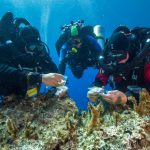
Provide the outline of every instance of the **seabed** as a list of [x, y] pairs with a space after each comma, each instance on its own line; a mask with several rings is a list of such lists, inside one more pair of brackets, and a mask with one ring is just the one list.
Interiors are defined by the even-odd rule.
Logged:
[[6, 101], [4, 105], [0, 109], [0, 150], [136, 150], [140, 149], [145, 150], [150, 150], [150, 97], [147, 91], [143, 90], [140, 94], [140, 102], [138, 105], [134, 97], [129, 98], [133, 105], [132, 109], [127, 106], [116, 106], [110, 105], [109, 111], [105, 111], [104, 107], [99, 104], [95, 106], [89, 103], [88, 108], [88, 112], [83, 111], [79, 114], [78, 110], [73, 100], [68, 97], [63, 99], [58, 98], [49, 92], [47, 95], [39, 95], [37, 99], [33, 100], [29, 99], [23, 100]]

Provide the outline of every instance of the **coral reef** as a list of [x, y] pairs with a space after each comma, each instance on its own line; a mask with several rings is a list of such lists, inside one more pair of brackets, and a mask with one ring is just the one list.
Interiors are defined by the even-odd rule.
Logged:
[[[111, 107], [111, 112], [107, 111], [106, 114], [103, 106], [99, 104], [95, 106], [89, 103], [88, 108], [88, 112], [82, 111], [84, 112], [79, 113], [77, 108], [73, 100], [68, 97], [63, 99], [60, 99], [49, 93], [46, 95], [38, 95], [38, 98], [35, 100], [29, 99], [17, 101], [9, 101], [3, 105], [0, 109], [0, 150], [131, 150], [146, 149], [150, 149], [150, 125], [149, 100], [150, 98], [147, 92], [143, 90], [140, 99], [141, 99], [139, 104], [136, 103], [136, 99], [134, 97], [130, 97], [130, 99], [134, 105], [134, 110], [121, 106], [121, 109], [117, 107]], [[122, 108], [125, 110], [120, 111]]]
[[139, 115], [143, 116], [150, 115], [150, 96], [147, 90], [146, 89], [142, 89], [142, 91], [138, 94], [140, 95], [139, 98], [139, 104], [137, 104], [137, 99], [136, 101], [135, 97], [132, 96], [128, 97], [128, 100], [132, 102], [133, 104], [134, 111], [136, 111]]

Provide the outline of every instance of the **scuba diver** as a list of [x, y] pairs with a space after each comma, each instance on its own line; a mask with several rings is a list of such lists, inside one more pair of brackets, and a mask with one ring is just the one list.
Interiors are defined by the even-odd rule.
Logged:
[[11, 12], [7, 12], [2, 18], [0, 22], [0, 38], [1, 46], [8, 47], [6, 48], [9, 54], [9, 59], [4, 60], [3, 55], [1, 55], [2, 59], [1, 60], [5, 61], [5, 63], [9, 61], [9, 65], [13, 65], [13, 67], [18, 67], [22, 69], [27, 69], [39, 72], [40, 73], [58, 72], [57, 66], [54, 63], [49, 55], [50, 52], [48, 46], [43, 42], [41, 40], [39, 32], [35, 27], [31, 26], [29, 22], [24, 18], [14, 18], [13, 14]]
[[[100, 64], [100, 69], [97, 75], [93, 84], [94, 86], [99, 87], [106, 86], [109, 80], [110, 76], [112, 77], [111, 83], [113, 90], [105, 94], [101, 93], [94, 97], [93, 96], [90, 90], [88, 96], [90, 100], [94, 99], [94, 100], [98, 98], [98, 95], [101, 95], [104, 99], [110, 103], [117, 104], [123, 104], [127, 102], [127, 96], [133, 95], [134, 96], [138, 99], [139, 93], [140, 92], [142, 88], [146, 88], [150, 93], [150, 28], [145, 28], [137, 27], [130, 30], [125, 26], [120, 26], [116, 29], [115, 29], [112, 35], [109, 39], [105, 46], [104, 53], [103, 57], [101, 57]], [[123, 93], [126, 92], [126, 95]]]
[[[59, 86], [64, 85], [64, 77], [57, 73], [57, 67], [52, 61], [49, 55], [48, 47], [45, 43], [41, 41], [39, 32], [36, 28], [32, 27], [26, 19], [22, 18], [18, 18], [14, 19], [12, 12], [8, 12], [3, 15], [0, 21], [0, 94], [5, 96], [13, 94], [25, 96], [28, 92], [34, 95], [36, 91], [40, 86], [41, 82], [48, 86], [52, 86], [56, 87]], [[35, 88], [36, 86], [36, 90], [35, 89], [34, 93], [29, 91]], [[60, 94], [65, 91], [62, 91]]]
[[[62, 27], [63, 33], [59, 38], [56, 43], [56, 49], [59, 56], [59, 68], [58, 66], [59, 71], [61, 74], [65, 74], [66, 65], [70, 65], [69, 66], [73, 74], [76, 78], [81, 78], [85, 69], [87, 69], [87, 67], [97, 67], [98, 59], [98, 58], [102, 51], [102, 49], [101, 45], [97, 42], [96, 37], [95, 33], [94, 35], [93, 27], [91, 26], [83, 26], [84, 21], [82, 20], [81, 20], [77, 22], [73, 22], [72, 20], [71, 24], [67, 25], [66, 25]], [[100, 38], [104, 41], [104, 37], [100, 36], [99, 35], [99, 40]]]

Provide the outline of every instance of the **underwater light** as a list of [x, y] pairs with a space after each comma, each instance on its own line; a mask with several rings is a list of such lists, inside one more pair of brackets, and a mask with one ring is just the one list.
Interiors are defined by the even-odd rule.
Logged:
[[150, 38], [146, 40], [147, 43], [150, 42]]
[[99, 56], [99, 60], [101, 60], [105, 58], [103, 56]]

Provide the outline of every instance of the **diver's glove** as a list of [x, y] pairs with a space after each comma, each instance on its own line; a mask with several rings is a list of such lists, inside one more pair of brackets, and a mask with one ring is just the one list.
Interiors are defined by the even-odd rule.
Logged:
[[94, 86], [95, 87], [89, 88], [88, 94], [87, 92], [87, 96], [92, 102], [96, 102], [100, 97], [100, 93], [104, 93], [104, 88], [102, 88]]
[[93, 102], [98, 102], [96, 101], [100, 98], [108, 102], [108, 103], [115, 104], [125, 104], [127, 102], [127, 98], [125, 94], [122, 92], [117, 90], [109, 91], [105, 94], [104, 92], [104, 88], [94, 87], [92, 89], [91, 87], [87, 94], [87, 97]]
[[64, 78], [64, 76], [60, 74], [56, 73], [49, 73], [47, 74], [43, 74], [41, 75], [42, 79], [42, 83], [43, 83], [47, 86], [52, 86], [57, 87], [65, 85], [66, 81]]
[[68, 91], [68, 87], [66, 86], [65, 86], [68, 80], [68, 77], [67, 76], [63, 76], [63, 79], [60, 84], [61, 86], [56, 87], [56, 91], [55, 95], [59, 97], [60, 98], [65, 98], [67, 95]]
[[115, 104], [114, 105], [118, 104], [122, 104], [122, 105], [126, 103], [127, 101], [127, 97], [123, 92], [116, 90], [112, 90], [114, 91], [108, 91], [105, 95], [104, 93], [100, 93], [100, 96], [106, 101], [111, 104]]

